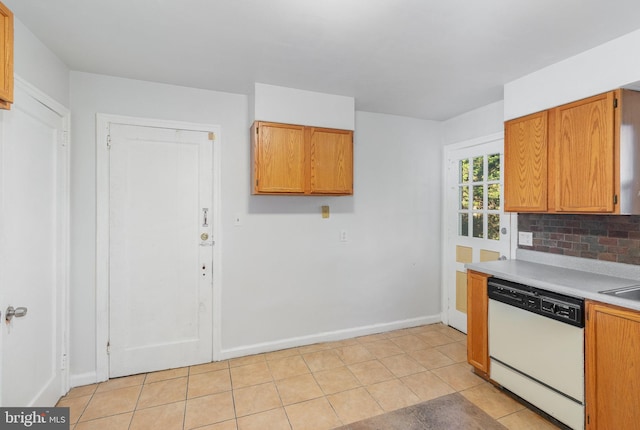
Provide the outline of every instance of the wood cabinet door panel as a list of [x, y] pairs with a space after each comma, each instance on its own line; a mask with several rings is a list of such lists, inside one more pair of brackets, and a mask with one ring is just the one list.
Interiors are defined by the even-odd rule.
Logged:
[[488, 303], [487, 284], [489, 275], [471, 271], [467, 271], [467, 362], [485, 374], [489, 374], [488, 329]]
[[548, 112], [544, 111], [535, 114], [505, 122], [505, 152], [504, 169], [505, 211], [524, 212], [533, 211], [538, 212], [547, 210], [547, 195], [548, 183], [547, 179], [548, 165]]
[[258, 131], [259, 136], [256, 140], [254, 151], [256, 175], [256, 182], [255, 187], [258, 192], [271, 193], [303, 193], [305, 189], [305, 150], [304, 127], [300, 126], [268, 123], [260, 123]]
[[310, 155], [311, 159], [310, 172], [310, 189], [311, 193], [329, 194], [333, 193], [342, 194], [351, 194], [353, 190], [353, 158], [352, 131], [347, 131], [312, 128], [310, 132]]
[[13, 82], [14, 78], [13, 73], [13, 47], [14, 43], [13, 20], [13, 14], [4, 4], [0, 3], [0, 46], [2, 47], [0, 51], [0, 108], [5, 109], [9, 109], [11, 103], [13, 103]]
[[587, 429], [637, 429], [640, 422], [640, 352], [640, 312], [594, 302], [587, 302], [586, 350], [587, 354], [585, 363], [586, 379]]
[[555, 158], [554, 175], [556, 179], [555, 190], [555, 207], [557, 211], [580, 212], [612, 212], [614, 208], [615, 183], [614, 174], [615, 139], [614, 132], [614, 93], [611, 92], [552, 109], [555, 116]]

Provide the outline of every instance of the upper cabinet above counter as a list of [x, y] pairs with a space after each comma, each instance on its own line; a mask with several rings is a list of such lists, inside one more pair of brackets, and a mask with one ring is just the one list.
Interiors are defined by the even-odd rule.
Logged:
[[505, 210], [515, 212], [640, 214], [640, 92], [619, 89], [505, 122], [505, 164], [504, 168]]
[[10, 109], [13, 99], [14, 71], [13, 55], [14, 43], [13, 18], [13, 14], [4, 4], [0, 2], [0, 46], [2, 47], [0, 50], [0, 109]]

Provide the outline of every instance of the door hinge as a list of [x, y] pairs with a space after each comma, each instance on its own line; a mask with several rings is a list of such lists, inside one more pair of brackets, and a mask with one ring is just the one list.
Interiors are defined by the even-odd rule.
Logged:
[[613, 197], [613, 203], [614, 205], [618, 204], [618, 197], [616, 193]]
[[589, 311], [586, 311], [585, 317], [588, 322], [589, 319]]
[[259, 134], [259, 127], [256, 127], [256, 134]]
[[107, 354], [110, 354], [110, 341], [107, 342], [106, 350]]
[[111, 136], [109, 135], [107, 135], [106, 144], [108, 149], [110, 149], [111, 145]]
[[616, 98], [614, 98], [613, 105], [614, 109], [618, 107], [618, 99]]

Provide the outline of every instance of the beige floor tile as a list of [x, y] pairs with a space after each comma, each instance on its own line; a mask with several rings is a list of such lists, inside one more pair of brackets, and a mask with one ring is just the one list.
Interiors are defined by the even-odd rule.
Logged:
[[359, 381], [347, 367], [341, 367], [339, 368], [331, 369], [324, 371], [315, 373], [314, 376], [318, 384], [322, 389], [325, 394], [332, 394], [361, 386]]
[[429, 348], [431, 346], [425, 342], [415, 335], [409, 334], [405, 334], [405, 335], [398, 337], [391, 338], [389, 339], [403, 351], [406, 352]]
[[399, 337], [403, 337], [411, 334], [410, 329], [411, 328], [404, 328], [406, 329], [402, 329], [391, 331], [392, 332], [387, 332], [387, 339], [390, 339]]
[[67, 398], [63, 398], [58, 402], [57, 406], [62, 407], [70, 407], [70, 415], [69, 419], [72, 424], [76, 423], [84, 411], [92, 397], [92, 395], [84, 395], [86, 396]]
[[529, 409], [524, 409], [522, 410], [499, 419], [498, 422], [510, 430], [556, 430], [560, 428]]
[[219, 370], [229, 369], [229, 360], [223, 360], [225, 361], [214, 362], [197, 365], [191, 366], [189, 369], [189, 375], [193, 375], [203, 373]]
[[297, 350], [300, 355], [304, 354], [320, 351], [331, 349], [331, 345], [328, 343], [318, 343], [314, 344], [298, 347]]
[[155, 430], [159, 429], [166, 430], [182, 430], [184, 418], [186, 401], [179, 402], [143, 409], [136, 410], [133, 416], [129, 430]]
[[339, 367], [344, 366], [344, 364], [339, 358], [337, 353], [333, 350], [323, 350], [302, 355], [309, 368], [312, 372], [316, 372]]
[[455, 390], [431, 372], [429, 371], [411, 375], [401, 378], [401, 381], [408, 387], [423, 401], [431, 400], [435, 398], [455, 392]]
[[79, 421], [85, 421], [133, 411], [143, 385], [137, 385], [132, 387], [122, 388], [94, 394], [81, 417]]
[[439, 331], [444, 334], [456, 341], [462, 341], [466, 340], [466, 335], [463, 333], [451, 327], [447, 326], [443, 326], [441, 330]]
[[495, 419], [498, 419], [514, 413], [525, 408], [523, 405], [500, 391], [488, 382], [484, 383], [475, 387], [460, 392], [463, 396], [486, 412], [489, 415]]
[[231, 383], [230, 372], [227, 368], [223, 370], [221, 370], [191, 375], [188, 379], [188, 386], [187, 397], [190, 398], [199, 397], [205, 395], [213, 394], [231, 390]]
[[448, 357], [453, 361], [456, 362], [466, 362], [467, 358], [467, 351], [466, 346], [458, 342], [454, 342], [456, 343], [452, 343], [436, 347], [434, 348]]
[[239, 389], [233, 391], [236, 417], [240, 417], [262, 412], [281, 407], [282, 403], [277, 389], [275, 383], [271, 382]]
[[377, 333], [379, 334], [375, 334], [358, 337], [355, 339], [360, 343], [368, 343], [387, 339], [389, 334], [385, 333]]
[[432, 331], [424, 333], [416, 335], [424, 342], [433, 347], [452, 343], [457, 341], [439, 331]]
[[339, 426], [342, 424], [328, 400], [325, 397], [291, 405], [285, 407], [286, 412], [293, 430], [329, 430]]
[[266, 358], [264, 354], [257, 354], [253, 355], [231, 359], [229, 361], [229, 366], [232, 367], [246, 366], [246, 365], [262, 363], [266, 361]]
[[310, 370], [302, 356], [298, 355], [268, 361], [268, 365], [274, 380], [284, 379], [308, 373], [310, 373]]
[[461, 391], [484, 383], [484, 380], [473, 373], [471, 366], [466, 363], [459, 363], [448, 366], [435, 369], [431, 371], [443, 380], [457, 391]]
[[278, 389], [281, 399], [284, 405], [302, 402], [324, 396], [324, 394], [314, 378], [311, 374], [307, 374], [299, 376], [276, 381], [276, 385]]
[[346, 364], [352, 364], [371, 360], [375, 358], [364, 345], [360, 344], [343, 347], [335, 350], [341, 360]]
[[335, 410], [342, 422], [346, 424], [351, 423], [378, 415], [384, 412], [375, 400], [364, 387], [351, 390], [327, 396], [327, 398]]
[[128, 430], [134, 412], [128, 412], [130, 413], [121, 414], [78, 423], [74, 429], [75, 430]]
[[292, 430], [284, 408], [279, 408], [268, 411], [244, 417], [238, 418], [238, 430]]
[[184, 429], [188, 430], [207, 425], [219, 423], [230, 420], [235, 419], [235, 415], [233, 399], [231, 392], [220, 393], [196, 398], [187, 400], [185, 415], [185, 424]]
[[272, 381], [272, 376], [267, 364], [266, 360], [260, 363], [237, 367], [231, 367], [231, 380], [233, 389], [241, 388], [247, 386], [256, 385]]
[[363, 385], [370, 385], [387, 380], [394, 379], [393, 375], [379, 360], [372, 360], [367, 362], [359, 363], [347, 366], [349, 369]]
[[288, 357], [295, 356], [299, 356], [300, 354], [297, 348], [291, 348], [289, 349], [275, 351], [267, 353], [264, 354], [267, 361], [276, 360]]
[[344, 339], [339, 341], [329, 342], [329, 344], [332, 350], [333, 349], [342, 348], [350, 346], [359, 345], [360, 343], [355, 338], [352, 338], [348, 339]]
[[406, 354], [399, 355], [396, 355], [380, 359], [380, 362], [398, 378], [403, 377], [408, 375], [425, 371], [428, 370], [413, 359], [413, 358]]
[[187, 377], [166, 380], [144, 385], [139, 399], [137, 404], [137, 408], [140, 409], [171, 403], [173, 403], [186, 400], [187, 386]]
[[411, 334], [414, 334], [419, 335], [428, 333], [432, 332], [436, 332], [440, 330], [445, 326], [440, 323], [434, 323], [436, 324], [431, 324], [415, 327], [408, 330]]
[[387, 381], [372, 385], [367, 387], [367, 390], [383, 409], [388, 412], [419, 403], [421, 399], [399, 380], [396, 379]]
[[197, 430], [237, 430], [237, 424], [235, 419], [231, 420], [230, 420], [202, 427], [197, 428]]
[[90, 385], [81, 386], [72, 388], [62, 399], [68, 399], [90, 395], [94, 394], [99, 384], [92, 384]]
[[429, 370], [450, 365], [455, 363], [452, 359], [436, 349], [430, 348], [431, 349], [426, 349], [414, 351], [407, 353], [418, 362], [422, 366]]
[[398, 355], [403, 353], [403, 350], [398, 347], [393, 341], [387, 339], [372, 342], [365, 344], [366, 349], [373, 355], [377, 358], [382, 358], [394, 355]]
[[183, 367], [181, 368], [169, 369], [169, 370], [154, 372], [147, 374], [144, 383], [148, 384], [165, 380], [189, 376], [189, 367]]
[[143, 384], [146, 376], [146, 374], [140, 374], [136, 375], [116, 378], [100, 383], [96, 389], [96, 393], [100, 393], [112, 390], [134, 386]]

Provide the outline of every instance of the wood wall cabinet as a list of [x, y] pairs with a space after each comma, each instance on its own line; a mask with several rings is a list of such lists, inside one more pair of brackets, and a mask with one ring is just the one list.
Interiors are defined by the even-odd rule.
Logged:
[[548, 168], [548, 112], [544, 111], [505, 122], [504, 177], [505, 210], [517, 212], [547, 212]]
[[626, 430], [637, 429], [640, 422], [640, 353], [640, 312], [595, 302], [586, 301], [587, 320], [585, 330], [586, 344], [585, 370], [586, 404], [586, 426], [587, 430], [605, 429]]
[[542, 212], [640, 214], [639, 188], [633, 180], [621, 188], [621, 176], [638, 177], [637, 166], [640, 159], [640, 92], [620, 89], [560, 106], [541, 112], [505, 122], [505, 210], [515, 212]]
[[14, 45], [13, 14], [4, 4], [0, 3], [0, 45], [2, 48], [0, 51], [0, 109], [9, 109], [13, 101], [14, 71], [13, 55]]
[[251, 128], [252, 144], [252, 184], [253, 194], [320, 195], [353, 195], [353, 131], [256, 121]]
[[489, 371], [488, 330], [488, 297], [487, 286], [489, 275], [469, 270], [467, 273], [467, 362], [472, 365], [477, 373], [488, 379]]

